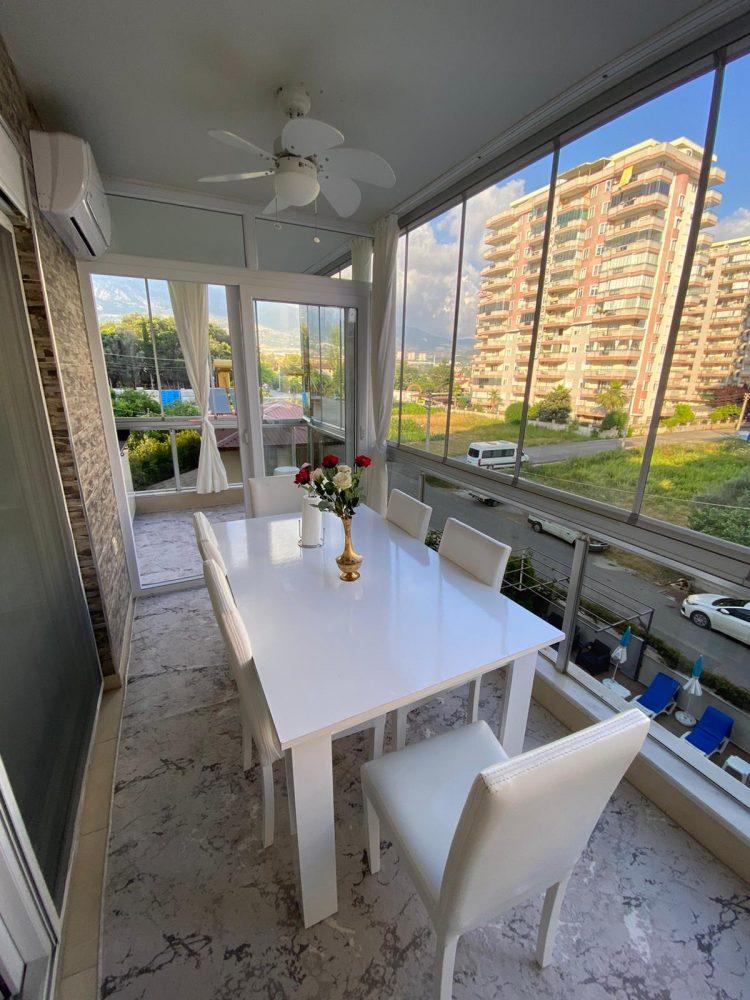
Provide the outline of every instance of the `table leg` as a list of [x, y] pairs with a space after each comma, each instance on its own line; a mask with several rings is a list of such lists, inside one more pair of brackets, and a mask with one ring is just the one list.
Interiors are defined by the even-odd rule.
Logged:
[[533, 652], [520, 657], [506, 667], [506, 686], [502, 709], [499, 739], [506, 753], [511, 757], [522, 753], [537, 658], [537, 653]]
[[301, 898], [304, 924], [307, 928], [337, 911], [337, 888], [334, 825], [334, 808], [331, 737], [325, 736], [292, 747], [290, 752], [296, 824]]

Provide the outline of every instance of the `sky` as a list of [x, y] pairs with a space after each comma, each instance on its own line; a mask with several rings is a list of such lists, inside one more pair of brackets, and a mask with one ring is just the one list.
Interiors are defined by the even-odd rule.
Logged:
[[[713, 80], [711, 72], [633, 110], [560, 149], [561, 172], [586, 161], [597, 159], [651, 138], [661, 141], [685, 136], [700, 145], [704, 144]], [[418, 330], [440, 337], [449, 337], [452, 331], [460, 228], [460, 209], [459, 205], [409, 234], [409, 270], [407, 282], [406, 345], [408, 351], [410, 330], [415, 344]], [[715, 147], [716, 164], [726, 171], [726, 181], [718, 187], [723, 200], [715, 209], [719, 221], [712, 231], [717, 240], [750, 234], [750, 117], [746, 111], [750, 102], [750, 54], [727, 66]], [[485, 265], [483, 239], [485, 221], [524, 194], [549, 184], [552, 156], [548, 156], [468, 200], [459, 319], [459, 338], [473, 338], [482, 270]]]

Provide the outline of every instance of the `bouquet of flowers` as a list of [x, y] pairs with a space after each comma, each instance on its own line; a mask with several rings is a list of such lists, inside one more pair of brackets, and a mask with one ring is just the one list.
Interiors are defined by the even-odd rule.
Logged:
[[329, 454], [323, 457], [320, 467], [313, 469], [309, 462], [302, 466], [295, 477], [295, 483], [306, 491], [311, 498], [318, 500], [318, 508], [322, 511], [329, 511], [344, 519], [351, 519], [363, 495], [361, 479], [364, 472], [371, 464], [371, 459], [366, 455], [358, 455], [354, 461], [354, 467], [340, 463], [339, 457], [333, 454]]

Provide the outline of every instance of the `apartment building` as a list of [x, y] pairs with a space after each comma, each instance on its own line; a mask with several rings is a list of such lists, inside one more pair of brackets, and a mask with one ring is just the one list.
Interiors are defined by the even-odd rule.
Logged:
[[[560, 382], [570, 388], [574, 418], [593, 423], [605, 414], [597, 399], [613, 381], [623, 386], [632, 425], [647, 421], [652, 411], [695, 198], [702, 148], [687, 138], [666, 142], [646, 141], [606, 157], [566, 170], [558, 178], [531, 400], [538, 400]], [[487, 266], [483, 271], [471, 385], [473, 404], [502, 406], [523, 399], [549, 192], [546, 187], [515, 200], [508, 209], [487, 221]], [[710, 384], [728, 379], [736, 369], [736, 344], [741, 323], [721, 333], [736, 342], [724, 357], [724, 340], [719, 337], [719, 319], [724, 320], [727, 279], [720, 277], [724, 264], [714, 266], [709, 233], [701, 233], [692, 287], [690, 320], [678, 342], [670, 388], [675, 399], [699, 399], [699, 392]], [[724, 172], [712, 167], [702, 226], [713, 226]], [[713, 280], [716, 322], [702, 304]], [[712, 359], [711, 365], [701, 368], [704, 353]], [[727, 250], [721, 260], [738, 254]]]

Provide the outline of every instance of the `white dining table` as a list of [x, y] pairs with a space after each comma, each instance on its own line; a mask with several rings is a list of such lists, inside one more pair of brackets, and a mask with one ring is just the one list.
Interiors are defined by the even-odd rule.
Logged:
[[274, 516], [216, 523], [214, 529], [236, 603], [250, 637], [255, 665], [291, 775], [303, 917], [306, 928], [337, 912], [337, 894], [331, 737], [390, 711], [453, 688], [503, 666], [507, 675], [499, 738], [510, 757], [522, 751], [538, 651], [564, 638], [561, 631], [486, 585], [363, 505], [358, 508], [352, 524], [353, 545], [364, 557], [358, 582], [341, 582], [335, 559], [343, 547], [343, 529], [337, 518], [325, 514], [325, 544], [317, 549], [299, 547], [299, 515]]

